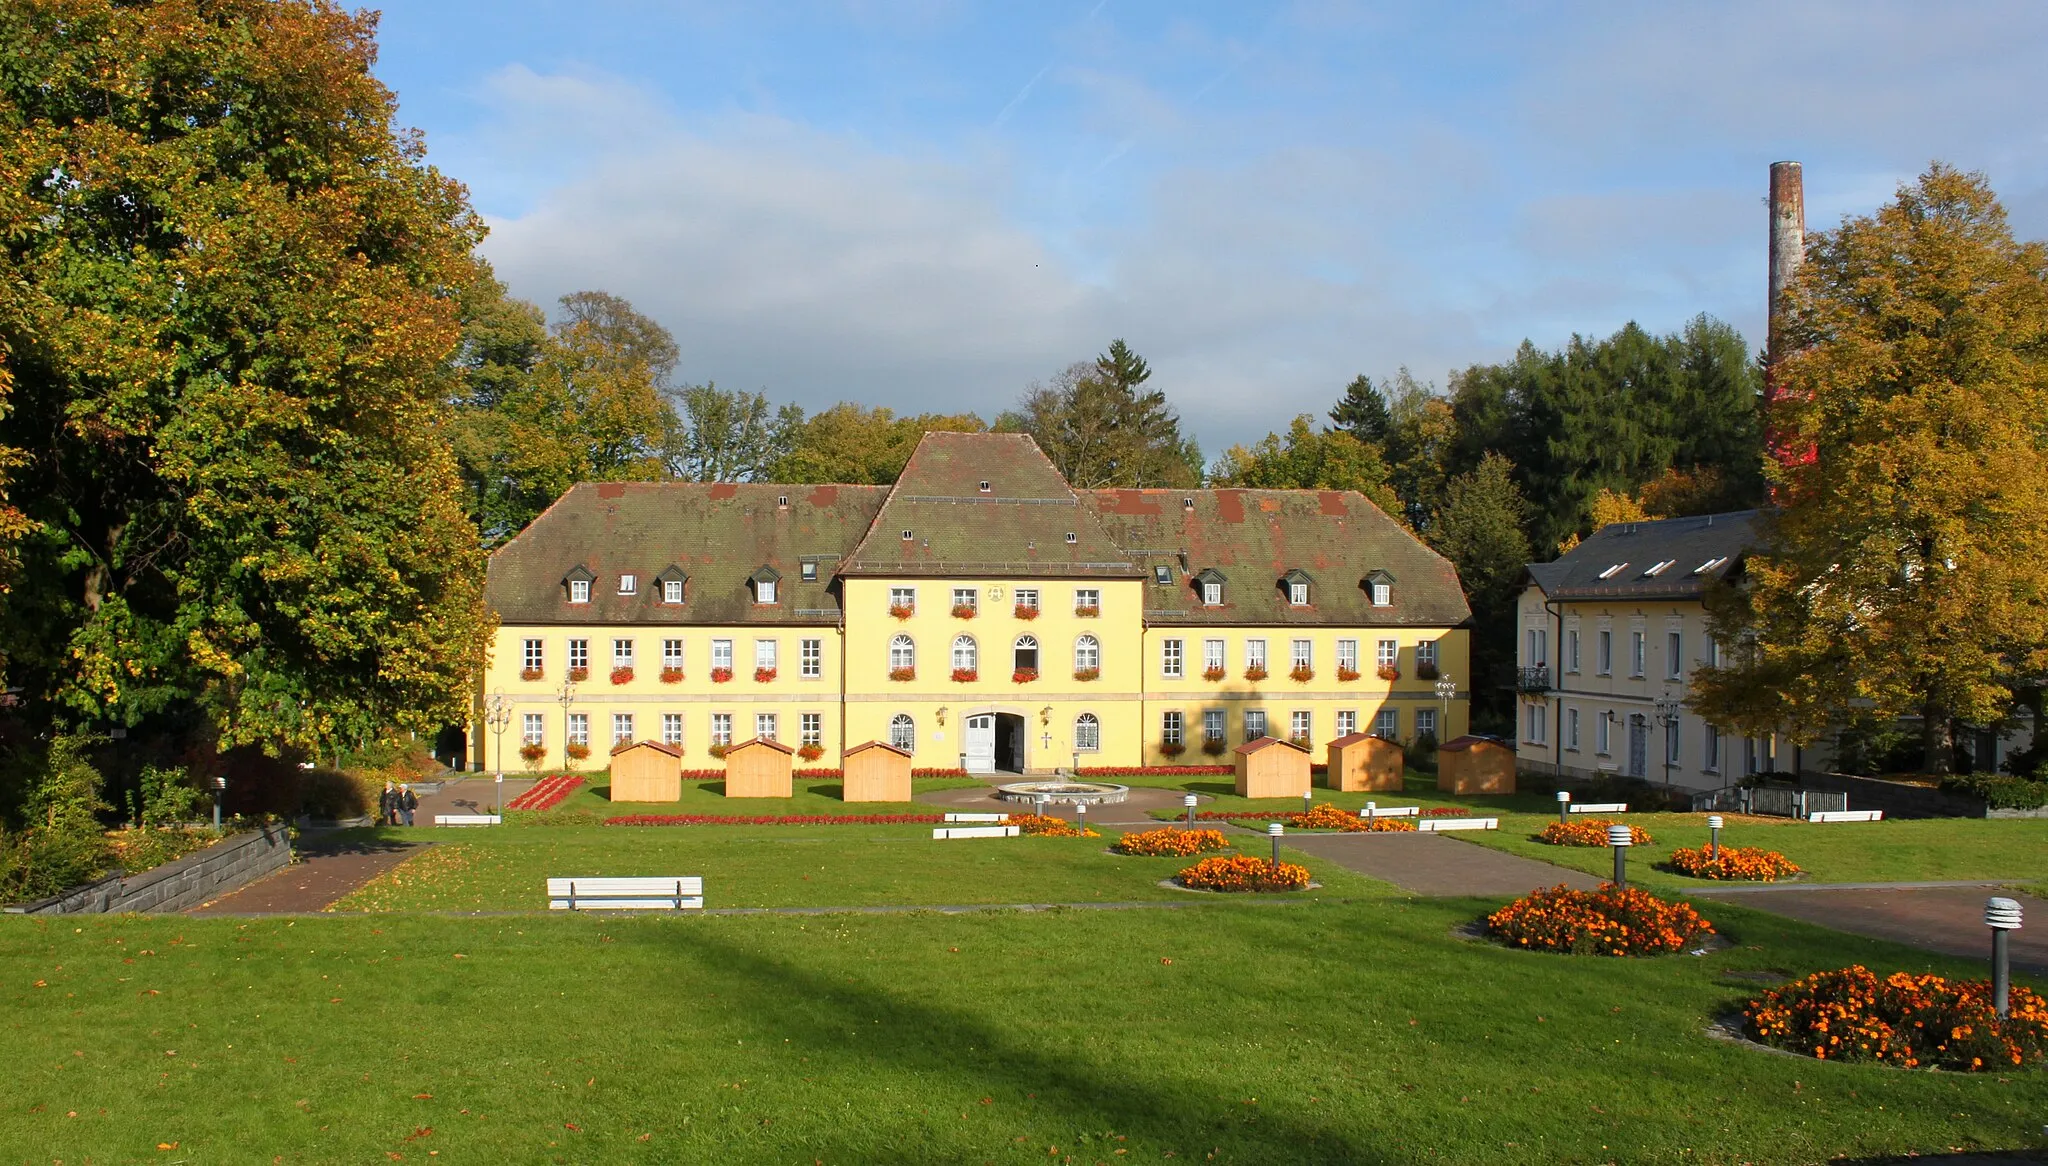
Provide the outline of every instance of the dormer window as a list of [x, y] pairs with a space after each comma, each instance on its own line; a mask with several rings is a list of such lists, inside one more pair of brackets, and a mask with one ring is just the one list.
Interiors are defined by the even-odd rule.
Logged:
[[1153, 567], [1155, 584], [1163, 586], [1172, 585], [1172, 572], [1169, 566], [1161, 564]]
[[1372, 606], [1379, 607], [1392, 606], [1392, 584], [1396, 581], [1392, 575], [1384, 571], [1374, 571], [1366, 577], [1365, 583]]
[[1645, 577], [1653, 577], [1661, 575], [1663, 572], [1675, 564], [1676, 560], [1663, 560], [1644, 572]]
[[1611, 578], [1618, 574], [1626, 568], [1628, 564], [1627, 562], [1611, 565], [1598, 574], [1598, 578], [1602, 580], [1606, 580]]
[[992, 492], [992, 482], [985, 480], [978, 482], [978, 492], [984, 494], [988, 494]]
[[1310, 605], [1312, 579], [1306, 572], [1297, 568], [1289, 571], [1282, 577], [1282, 583], [1285, 587], [1289, 605], [1296, 607], [1306, 607]]
[[1183, 502], [1183, 509], [1190, 511], [1194, 509], [1195, 503], [1193, 497], [1184, 497]]
[[787, 495], [779, 495], [777, 499], [777, 505], [779, 510], [787, 510], [789, 507], [789, 499]]
[[1203, 607], [1219, 607], [1224, 605], [1224, 587], [1225, 579], [1222, 573], [1212, 568], [1204, 570], [1194, 578]]
[[1697, 575], [1704, 574], [1719, 567], [1728, 561], [1727, 557], [1723, 556], [1709, 559], [1694, 569], [1693, 574]]
[[818, 577], [817, 563], [813, 561], [803, 561], [800, 566], [800, 575], [802, 580], [806, 582], [815, 582]]
[[685, 581], [687, 577], [679, 566], [671, 565], [656, 575], [655, 580], [659, 587], [660, 600], [661, 604], [680, 605], [685, 601]]
[[777, 603], [780, 574], [773, 567], [764, 565], [749, 577], [755, 593], [754, 598], [757, 605], [772, 605]]
[[578, 564], [565, 577], [568, 600], [571, 604], [588, 604], [591, 600], [591, 589], [596, 577], [588, 568]]
[[910, 529], [903, 529], [900, 533], [901, 540], [905, 542], [909, 542], [913, 540], [913, 531]]
[[1070, 545], [1078, 543], [1078, 537], [1076, 532], [1070, 531], [1065, 533], [1065, 541]]
[[635, 595], [637, 591], [637, 577], [633, 574], [622, 574], [619, 578], [618, 591], [619, 595]]

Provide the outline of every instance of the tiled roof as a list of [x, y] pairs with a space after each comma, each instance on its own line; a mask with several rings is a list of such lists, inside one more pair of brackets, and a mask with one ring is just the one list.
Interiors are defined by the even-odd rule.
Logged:
[[1735, 568], [1754, 541], [1756, 510], [1692, 517], [1605, 525], [1556, 561], [1528, 565], [1529, 576], [1551, 600], [1614, 598], [1645, 599], [1697, 599]]
[[[1111, 536], [1145, 568], [1145, 619], [1149, 624], [1417, 626], [1454, 626], [1471, 615], [1453, 566], [1357, 492], [1344, 491], [1220, 489], [1210, 490], [1118, 489], [1091, 492], [1091, 503]], [[1311, 583], [1309, 607], [1291, 606], [1281, 580], [1292, 570], [1304, 571]], [[1204, 607], [1195, 578], [1211, 570], [1222, 577], [1224, 605]], [[1391, 578], [1389, 606], [1374, 607], [1366, 580], [1380, 571]], [[1166, 586], [1153, 582], [1161, 565], [1169, 570]]]
[[[888, 491], [883, 487], [705, 483], [586, 483], [577, 485], [491, 557], [487, 595], [493, 610], [507, 624], [816, 624], [838, 622], [840, 605], [832, 581], [841, 559], [866, 531]], [[756, 606], [750, 577], [764, 565], [780, 573], [777, 605]], [[657, 577], [673, 564], [687, 575], [682, 607], [663, 605]], [[564, 580], [579, 565], [595, 575], [589, 604], [570, 604]], [[637, 595], [617, 594], [620, 575], [637, 575]], [[807, 558], [818, 562], [816, 582], [804, 582], [800, 563]]]
[[849, 576], [964, 575], [1132, 577], [1139, 570], [1105, 532], [1031, 437], [1021, 434], [930, 432], [921, 440], [868, 533], [840, 570]]

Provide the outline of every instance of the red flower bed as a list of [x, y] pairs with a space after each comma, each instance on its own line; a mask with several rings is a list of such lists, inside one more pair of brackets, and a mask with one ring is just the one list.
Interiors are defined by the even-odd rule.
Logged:
[[1090, 777], [1146, 776], [1154, 775], [1167, 776], [1213, 776], [1234, 774], [1234, 767], [1214, 765], [1158, 765], [1154, 766], [1123, 766], [1081, 767], [1076, 771], [1077, 776]]
[[1118, 853], [1137, 856], [1191, 856], [1208, 851], [1229, 849], [1230, 844], [1220, 831], [1211, 829], [1195, 829], [1163, 828], [1123, 834], [1112, 848]]
[[1472, 815], [1472, 810], [1466, 807], [1448, 806], [1450, 807], [1432, 807], [1423, 809], [1419, 814], [1423, 817], [1463, 817]]
[[1746, 1005], [1743, 1013], [1762, 1042], [1820, 1059], [1875, 1061], [1909, 1068], [1926, 1066], [1959, 1071], [2002, 1070], [2048, 1059], [2048, 1000], [2017, 984], [2009, 989], [2010, 1016], [2001, 1020], [1995, 1013], [1988, 980], [1952, 981], [1938, 976], [1895, 973], [1881, 980], [1861, 965], [1815, 974], [1764, 994]]
[[1530, 894], [1485, 917], [1489, 932], [1514, 945], [1535, 950], [1616, 956], [1658, 955], [1683, 950], [1695, 940], [1715, 929], [1688, 904], [1666, 902], [1638, 888], [1619, 888], [1609, 882], [1594, 891], [1578, 891], [1562, 885]]
[[1005, 824], [1019, 827], [1021, 834], [1025, 836], [1069, 837], [1099, 837], [1096, 831], [1084, 828], [1055, 816], [1044, 816], [1028, 813], [1010, 813]]
[[1679, 873], [1703, 879], [1770, 882], [1802, 872], [1800, 868], [1780, 852], [1756, 848], [1721, 846], [1717, 860], [1706, 847], [1675, 849], [1667, 864]]
[[671, 815], [640, 814], [615, 816], [605, 819], [604, 824], [610, 826], [715, 826], [790, 825], [887, 824], [927, 824], [943, 822], [943, 814], [875, 814], [853, 815], [798, 814], [790, 815], [715, 815], [693, 814]]
[[543, 811], [554, 808], [569, 797], [585, 781], [582, 777], [567, 775], [554, 775], [542, 779], [524, 793], [515, 798], [506, 805], [507, 810], [534, 811]]
[[963, 769], [958, 767], [948, 768], [913, 768], [912, 773], [913, 778], [964, 778], [968, 776], [967, 772]]
[[836, 780], [843, 779], [843, 769], [835, 767], [794, 768], [792, 775], [794, 778], [810, 780]]
[[[1604, 819], [1592, 818], [1575, 818], [1567, 823], [1552, 823], [1546, 826], [1539, 837], [1541, 841], [1554, 845], [1576, 847], [1604, 847], [1609, 845], [1607, 833], [1608, 826], [1617, 824]], [[1650, 834], [1638, 827], [1629, 826], [1633, 845], [1644, 845], [1654, 841]]]
[[1175, 875], [1175, 881], [1185, 887], [1231, 893], [1296, 891], [1307, 888], [1311, 880], [1310, 870], [1302, 866], [1287, 863], [1271, 864], [1267, 860], [1245, 855], [1208, 857]]
[[1360, 818], [1355, 814], [1326, 803], [1313, 807], [1310, 811], [1291, 814], [1286, 817], [1287, 824], [1299, 829], [1336, 830], [1346, 832], [1394, 832], [1413, 831], [1417, 826], [1406, 818]]

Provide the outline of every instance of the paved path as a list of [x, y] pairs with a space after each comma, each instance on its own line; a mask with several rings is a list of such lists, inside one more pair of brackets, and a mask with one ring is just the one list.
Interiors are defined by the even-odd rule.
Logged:
[[1960, 957], [1989, 959], [1990, 932], [1983, 924], [1985, 899], [1998, 894], [2021, 902], [2027, 927], [2012, 933], [2009, 943], [2013, 967], [2048, 975], [2048, 902], [2007, 890], [1994, 883], [1887, 888], [1780, 885], [1771, 893], [1739, 893], [1733, 888], [1692, 891], [1693, 895], [1714, 895], [1750, 907], [1854, 934], [1888, 940]]
[[[414, 820], [418, 826], [433, 826], [434, 815], [485, 814], [496, 812], [499, 792], [491, 775], [479, 776], [446, 782], [437, 793], [422, 795]], [[502, 798], [508, 804], [533, 786], [536, 778], [507, 776], [503, 783]]]
[[[1164, 824], [1149, 817], [1150, 810], [1170, 808], [1178, 811], [1182, 806], [1183, 791], [1132, 786], [1125, 802], [1113, 804], [1089, 806], [1085, 815], [1077, 814], [1077, 806], [1048, 806], [1049, 815], [1074, 820], [1084, 817], [1088, 825], [1150, 828]], [[935, 791], [921, 795], [917, 800], [958, 812], [1035, 813], [1034, 803], [1001, 800], [995, 796], [993, 785]], [[1005, 775], [1003, 781], [1048, 780]], [[1204, 796], [1199, 799], [1202, 806], [1214, 799]]]
[[1593, 876], [1435, 834], [1402, 832], [1369, 834], [1288, 834], [1284, 845], [1423, 896], [1511, 896], [1562, 884], [1579, 889], [1595, 889], [1601, 881]]
[[219, 898], [187, 910], [194, 915], [293, 914], [319, 912], [430, 844], [371, 840], [334, 844], [328, 849], [317, 839], [300, 847], [301, 860]]

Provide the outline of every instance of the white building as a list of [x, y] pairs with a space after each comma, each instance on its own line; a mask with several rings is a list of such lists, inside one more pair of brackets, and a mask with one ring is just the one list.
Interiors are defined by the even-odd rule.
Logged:
[[1553, 563], [1530, 564], [1519, 611], [1516, 685], [1518, 692], [1518, 762], [1524, 771], [1587, 779], [1617, 773], [1699, 790], [1735, 784], [1746, 774], [1799, 767], [1807, 758], [1778, 738], [1746, 739], [1726, 736], [1685, 707], [1693, 669], [1717, 661], [1719, 649], [1710, 635], [1704, 599], [1710, 587], [1737, 569], [1752, 537], [1754, 510], [1734, 513], [1607, 525]]

